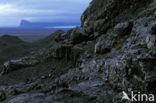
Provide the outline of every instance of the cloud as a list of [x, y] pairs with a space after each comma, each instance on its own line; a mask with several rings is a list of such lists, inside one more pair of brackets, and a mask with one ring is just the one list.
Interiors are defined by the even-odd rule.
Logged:
[[0, 8], [0, 16], [7, 16], [11, 14], [9, 13], [13, 13], [18, 12], [18, 10], [14, 8], [13, 8], [11, 4], [6, 4], [2, 5], [1, 3]]
[[[59, 19], [63, 21], [78, 20], [79, 20], [81, 15], [85, 9], [86, 9], [89, 4], [89, 2], [92, 0], [2, 0], [4, 1], [0, 1], [0, 20], [1, 18], [0, 26], [7, 25], [18, 25], [21, 20], [23, 19], [27, 19], [33, 21], [45, 21], [52, 22], [52, 20], [59, 21]], [[7, 21], [11, 21], [14, 17], [14, 22], [5, 22]]]

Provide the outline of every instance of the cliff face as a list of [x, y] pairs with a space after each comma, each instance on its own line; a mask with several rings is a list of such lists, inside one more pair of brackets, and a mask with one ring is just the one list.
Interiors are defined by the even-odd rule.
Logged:
[[[40, 50], [33, 51], [33, 57], [30, 56], [16, 60], [5, 62], [0, 82], [0, 83], [5, 85], [0, 87], [0, 100], [4, 103], [29, 103], [27, 102], [36, 103], [40, 102], [47, 103], [55, 102], [72, 103], [133, 103], [133, 100], [123, 99], [126, 94], [131, 97], [131, 92], [133, 91], [137, 94], [156, 94], [156, 20], [156, 1], [152, 0], [93, 0], [87, 10], [83, 14], [81, 18], [82, 23], [81, 27], [74, 28], [66, 33], [59, 31], [55, 33], [48, 39], [41, 40], [39, 45], [43, 44], [48, 46], [37, 48]], [[19, 80], [15, 82], [14, 75], [20, 75], [15, 79], [20, 78]], [[8, 77], [12, 77], [9, 83], [6, 81]], [[140, 102], [146, 103], [145, 99]], [[22, 79], [24, 75], [27, 78]], [[24, 74], [20, 74], [23, 70]], [[134, 101], [138, 101], [137, 97]], [[151, 100], [154, 100], [152, 96]], [[27, 81], [23, 83], [26, 79]], [[32, 68], [32, 64], [34, 64]]]
[[123, 21], [136, 18], [140, 12], [141, 12], [147, 8], [151, 7], [148, 5], [154, 0], [128, 0], [130, 1], [124, 0], [93, 0], [90, 4], [90, 5], [87, 9], [83, 14], [81, 17], [82, 25], [82, 26], [86, 27], [85, 26], [95, 29], [93, 30], [97, 32], [105, 33], [107, 30], [108, 29], [112, 27], [116, 24], [122, 21]]

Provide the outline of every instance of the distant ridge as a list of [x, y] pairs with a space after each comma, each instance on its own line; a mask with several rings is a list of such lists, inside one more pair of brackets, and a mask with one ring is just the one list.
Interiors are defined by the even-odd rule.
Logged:
[[46, 28], [53, 27], [66, 26], [74, 26], [82, 24], [79, 22], [50, 22], [52, 23], [44, 22], [31, 22], [26, 20], [22, 20], [19, 27], [24, 28]]

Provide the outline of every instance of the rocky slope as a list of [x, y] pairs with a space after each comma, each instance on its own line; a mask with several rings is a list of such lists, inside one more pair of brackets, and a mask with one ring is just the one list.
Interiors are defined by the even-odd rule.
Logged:
[[[129, 96], [132, 90], [133, 91], [150, 94], [156, 94], [156, 20], [156, 1], [152, 0], [93, 0], [87, 10], [83, 14], [81, 18], [82, 26], [74, 28], [66, 33], [59, 31], [49, 37], [33, 45], [37, 46], [37, 50], [32, 50], [31, 55], [19, 59], [15, 59], [5, 62], [1, 72], [0, 83], [0, 101], [3, 103], [133, 103], [132, 101], [122, 100], [124, 90]], [[144, 101], [141, 103], [148, 103]]]
[[6, 35], [4, 35], [0, 37], [0, 68], [2, 68], [2, 63], [11, 59], [15, 59], [16, 58], [24, 56], [22, 55], [27, 55], [29, 50], [27, 50], [31, 48], [31, 45], [30, 44], [23, 41], [18, 38], [18, 37]]

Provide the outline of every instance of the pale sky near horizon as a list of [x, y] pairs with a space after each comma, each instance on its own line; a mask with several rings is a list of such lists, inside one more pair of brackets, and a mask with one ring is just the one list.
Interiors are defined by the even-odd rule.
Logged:
[[21, 20], [27, 20], [33, 22], [61, 22], [65, 21], [69, 22], [76, 21], [80, 21], [80, 17], [83, 12], [88, 6], [91, 1], [92, 0], [0, 0], [0, 27], [13, 26], [17, 26], [19, 25]]

